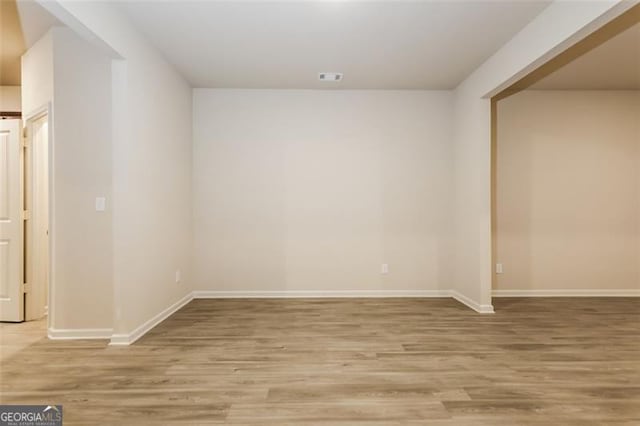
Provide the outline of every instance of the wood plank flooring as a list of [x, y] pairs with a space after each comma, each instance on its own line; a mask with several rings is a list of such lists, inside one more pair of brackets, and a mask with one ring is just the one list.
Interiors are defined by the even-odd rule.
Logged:
[[14, 348], [3, 355], [0, 371], [0, 403], [64, 404], [65, 424], [284, 424], [562, 425], [640, 425], [640, 298], [555, 298], [521, 299], [495, 299], [496, 315], [479, 315], [451, 299], [315, 299], [195, 300], [130, 347], [108, 347], [105, 341], [52, 341], [42, 338], [17, 349], [15, 324], [0, 324], [1, 345]]

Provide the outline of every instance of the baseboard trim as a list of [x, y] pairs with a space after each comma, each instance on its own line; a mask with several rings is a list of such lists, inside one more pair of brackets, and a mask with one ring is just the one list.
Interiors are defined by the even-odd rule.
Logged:
[[63, 329], [59, 329], [49, 328], [47, 332], [48, 338], [52, 340], [69, 340], [92, 339], [110, 339], [113, 333], [112, 329]]
[[449, 290], [361, 290], [339, 291], [205, 291], [193, 291], [193, 299], [212, 299], [235, 298], [401, 298], [405, 297], [410, 298], [447, 298], [451, 297], [479, 313], [494, 313], [493, 305], [481, 305], [461, 294], [455, 291]]
[[187, 304], [193, 299], [193, 292], [191, 292], [161, 312], [138, 327], [130, 333], [126, 334], [115, 334], [111, 335], [111, 340], [109, 345], [131, 345], [149, 331]]
[[[114, 334], [112, 329], [48, 329], [48, 338], [54, 340], [103, 339], [110, 339], [110, 345], [130, 345], [156, 326], [194, 299], [262, 298], [446, 298], [451, 297], [468, 307], [481, 314], [494, 313], [493, 305], [483, 305], [454, 290], [356, 290], [334, 291], [218, 291], [200, 290], [191, 292], [128, 334]], [[612, 290], [496, 290], [492, 292], [493, 297], [640, 297], [640, 290], [616, 289]]]
[[335, 291], [218, 291], [200, 290], [193, 292], [193, 299], [215, 299], [238, 298], [442, 298], [451, 297], [451, 292], [448, 290], [357, 290]]
[[490, 314], [495, 313], [492, 305], [486, 305], [480, 304], [464, 295], [454, 290], [450, 290], [450, 294], [454, 299], [470, 308], [479, 313], [484, 314]]
[[[493, 305], [482, 305], [454, 290], [357, 290], [335, 291], [218, 291], [201, 290], [191, 292], [129, 333], [114, 334], [112, 329], [48, 329], [48, 338], [58, 340], [85, 339], [110, 339], [110, 345], [131, 345], [149, 331], [194, 299], [262, 298], [446, 298], [451, 297], [479, 313], [494, 313]], [[494, 291], [494, 297], [536, 297], [565, 296], [569, 297], [580, 296], [617, 296], [621, 297], [640, 296], [640, 291], [628, 290], [618, 290], [607, 294], [590, 291], [589, 294], [579, 294], [573, 290], [570, 294], [561, 294], [559, 290], [552, 293], [536, 291], [499, 291]]]
[[616, 289], [598, 290], [580, 289], [558, 290], [552, 289], [554, 290], [492, 290], [492, 297], [640, 297], [640, 289]]

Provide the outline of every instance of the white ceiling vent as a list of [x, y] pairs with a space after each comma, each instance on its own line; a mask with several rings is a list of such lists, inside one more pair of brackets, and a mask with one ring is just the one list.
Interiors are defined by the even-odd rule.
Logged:
[[338, 82], [342, 80], [343, 76], [343, 74], [341, 73], [329, 72], [323, 72], [318, 74], [318, 77], [320, 81], [334, 82]]

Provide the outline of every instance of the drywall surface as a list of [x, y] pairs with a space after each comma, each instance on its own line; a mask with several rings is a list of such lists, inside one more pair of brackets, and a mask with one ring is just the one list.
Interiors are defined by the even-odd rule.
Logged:
[[20, 86], [0, 86], [0, 111], [5, 112], [19, 112], [22, 110], [21, 99], [21, 90]]
[[50, 225], [51, 271], [50, 279], [52, 288], [49, 304], [49, 327], [59, 333], [74, 332], [83, 334], [87, 330], [110, 330], [113, 321], [112, 246], [112, 211], [109, 203], [106, 212], [95, 212], [95, 197], [102, 196], [111, 199], [111, 60], [66, 27], [54, 27], [29, 49], [22, 58], [22, 115], [27, 119], [35, 113], [49, 111], [50, 147], [49, 151], [51, 220]]
[[[450, 91], [354, 91], [230, 90], [196, 89], [194, 93], [194, 173], [193, 177], [195, 241], [194, 254], [197, 290], [234, 291], [318, 292], [435, 291], [449, 288], [447, 257], [449, 248], [452, 156], [450, 140], [452, 101]], [[389, 273], [381, 274], [382, 264], [388, 264]]]
[[54, 76], [53, 67], [53, 40], [52, 33], [50, 30], [28, 50], [22, 57], [21, 74], [21, 98], [23, 118], [27, 118], [35, 112], [47, 107], [53, 99], [53, 80]]
[[497, 152], [496, 261], [503, 264], [503, 273], [495, 276], [495, 290], [611, 290], [640, 289], [640, 237], [639, 232], [640, 204], [640, 91], [525, 91], [498, 102]]
[[[51, 326], [55, 329], [108, 329], [112, 327], [113, 313], [112, 181], [112, 164], [111, 157], [112, 143], [110, 123], [111, 111], [111, 59], [67, 28], [57, 27], [52, 30], [54, 53], [53, 149], [52, 153], [54, 187], [52, 203], [54, 220], [51, 238], [54, 243], [53, 258], [54, 300], [51, 307], [52, 319]], [[107, 210], [99, 212], [95, 210], [95, 197], [106, 197]]]
[[[120, 332], [129, 332], [191, 292], [191, 275], [192, 215], [191, 184], [192, 106], [191, 89], [172, 68], [143, 45], [137, 46], [133, 42], [123, 48], [126, 70], [125, 80], [118, 82], [123, 90], [116, 107], [126, 122], [115, 130], [121, 134], [114, 141], [113, 161], [115, 214], [114, 226], [115, 279], [117, 304], [116, 316]], [[181, 277], [176, 283], [176, 273], [179, 269]]]
[[492, 311], [490, 295], [491, 283], [491, 145], [491, 107], [489, 99], [484, 99], [467, 89], [459, 88], [454, 93], [454, 141], [453, 145], [454, 155], [454, 190], [455, 198], [453, 204], [454, 231], [453, 236], [453, 272], [452, 289], [473, 302], [477, 310]]

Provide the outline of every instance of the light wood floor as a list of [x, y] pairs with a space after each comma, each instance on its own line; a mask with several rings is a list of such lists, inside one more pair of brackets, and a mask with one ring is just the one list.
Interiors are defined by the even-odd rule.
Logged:
[[[327, 423], [352, 424], [505, 425], [640, 425], [640, 299], [544, 299], [497, 299], [495, 315], [479, 315], [450, 299], [195, 300], [130, 347], [107, 347], [105, 341], [51, 341], [41, 338], [1, 359], [0, 403], [64, 404], [65, 424], [207, 424], [211, 423], [296, 425]], [[12, 328], [16, 325], [1, 325], [2, 345], [11, 344]]]

